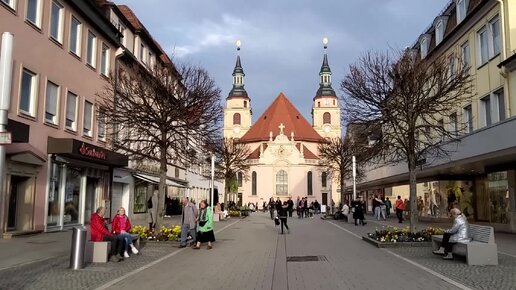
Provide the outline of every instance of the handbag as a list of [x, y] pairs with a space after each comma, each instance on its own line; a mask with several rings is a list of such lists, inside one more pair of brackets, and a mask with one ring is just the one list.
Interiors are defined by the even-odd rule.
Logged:
[[208, 221], [199, 221], [199, 226], [203, 227], [206, 223]]
[[280, 225], [280, 221], [278, 217], [276, 216], [274, 220], [276, 226]]

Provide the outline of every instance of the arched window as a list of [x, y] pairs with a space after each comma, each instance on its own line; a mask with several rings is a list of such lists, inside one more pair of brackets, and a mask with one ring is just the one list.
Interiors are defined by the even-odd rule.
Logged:
[[331, 124], [331, 114], [329, 112], [325, 112], [323, 115], [323, 124]]
[[327, 187], [327, 174], [326, 172], [322, 172], [321, 179], [322, 187], [325, 188]]
[[276, 174], [276, 194], [279, 195], [287, 195], [288, 193], [288, 176], [286, 172], [287, 171], [281, 170]]
[[235, 113], [233, 116], [233, 125], [240, 125], [241, 123], [241, 117], [240, 113]]
[[313, 195], [312, 178], [312, 173], [310, 170], [307, 174], [307, 195], [311, 196], [312, 195]]
[[244, 108], [247, 108], [247, 101], [244, 101]]
[[252, 194], [253, 196], [257, 195], [257, 175], [256, 171], [253, 171], [252, 174]]
[[243, 176], [242, 172], [238, 172], [237, 177], [238, 187], [242, 187], [243, 183]]

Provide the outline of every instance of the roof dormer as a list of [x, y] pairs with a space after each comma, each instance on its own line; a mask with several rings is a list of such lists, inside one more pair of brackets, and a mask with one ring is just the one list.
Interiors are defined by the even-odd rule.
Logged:
[[435, 38], [436, 42], [436, 46], [440, 44], [444, 38], [445, 34], [446, 27], [448, 19], [448, 16], [443, 15], [438, 17], [434, 20]]
[[469, 5], [469, 0], [455, 0], [456, 6], [456, 10], [457, 24], [461, 23], [465, 18], [467, 15], [467, 13]]
[[419, 41], [420, 49], [421, 59], [424, 59], [427, 55], [429, 51], [430, 43], [431, 39], [431, 35], [429, 34], [424, 34], [420, 36]]

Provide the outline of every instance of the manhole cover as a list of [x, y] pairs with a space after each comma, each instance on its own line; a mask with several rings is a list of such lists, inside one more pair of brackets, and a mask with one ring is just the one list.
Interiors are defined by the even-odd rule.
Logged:
[[29, 241], [26, 243], [35, 244], [47, 244], [54, 243], [57, 241], [51, 241], [39, 240], [41, 241], [35, 240], [37, 241]]
[[327, 258], [324, 256], [289, 256], [291, 257], [287, 257], [287, 262], [310, 262], [323, 261], [327, 261]]

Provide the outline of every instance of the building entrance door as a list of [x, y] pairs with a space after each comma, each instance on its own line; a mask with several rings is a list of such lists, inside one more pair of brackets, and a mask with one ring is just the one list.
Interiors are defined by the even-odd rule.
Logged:
[[328, 205], [328, 194], [327, 192], [323, 192], [322, 195], [322, 205]]
[[32, 184], [33, 178], [29, 177], [12, 175], [10, 179], [9, 187], [7, 223], [7, 231], [15, 231], [30, 230], [32, 226], [33, 206], [33, 191]]
[[[85, 202], [85, 214], [84, 219], [86, 224], [90, 224], [90, 218], [92, 213], [96, 211], [97, 205], [97, 187], [99, 179], [95, 178], [87, 177], [86, 191]], [[110, 211], [106, 212], [106, 216], [110, 213], [108, 212]]]

